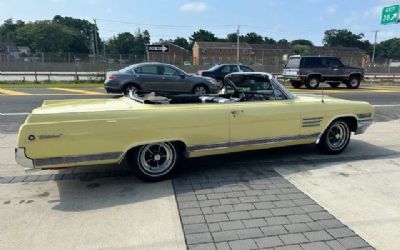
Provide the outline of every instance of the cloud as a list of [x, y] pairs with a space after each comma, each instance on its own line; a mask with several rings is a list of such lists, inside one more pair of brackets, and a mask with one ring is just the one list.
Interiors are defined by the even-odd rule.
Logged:
[[195, 12], [200, 13], [205, 11], [209, 8], [207, 4], [203, 2], [189, 2], [191, 3], [187, 3], [181, 6], [180, 7], [180, 11], [185, 12]]
[[326, 13], [331, 15], [335, 14], [337, 10], [337, 6], [335, 5], [331, 5], [327, 7]]

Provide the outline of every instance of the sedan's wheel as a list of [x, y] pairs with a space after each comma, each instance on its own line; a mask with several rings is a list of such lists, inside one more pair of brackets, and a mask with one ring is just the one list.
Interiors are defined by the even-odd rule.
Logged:
[[347, 86], [347, 88], [354, 89], [358, 88], [360, 85], [360, 78], [357, 76], [351, 76], [348, 81]]
[[135, 92], [139, 89], [135, 86], [133, 85], [127, 85], [123, 90], [124, 95], [129, 95], [130, 92]]
[[130, 162], [136, 163], [134, 169], [137, 176], [141, 179], [147, 181], [159, 181], [164, 179], [171, 175], [175, 169], [180, 159], [179, 155], [179, 149], [171, 143], [165, 142], [161, 142], [159, 143], [149, 144], [141, 146], [140, 148], [134, 151], [133, 158], [130, 159]]
[[198, 85], [194, 87], [192, 91], [193, 94], [201, 96], [201, 95], [205, 95], [208, 94], [208, 90], [205, 86], [201, 85]]
[[317, 89], [319, 87], [320, 81], [319, 77], [315, 77], [313, 76], [311, 77], [307, 80], [305, 84], [308, 89]]
[[319, 142], [317, 145], [319, 149], [328, 154], [338, 154], [342, 152], [347, 146], [350, 140], [351, 132], [348, 123], [344, 120], [337, 120], [332, 122], [321, 137]]

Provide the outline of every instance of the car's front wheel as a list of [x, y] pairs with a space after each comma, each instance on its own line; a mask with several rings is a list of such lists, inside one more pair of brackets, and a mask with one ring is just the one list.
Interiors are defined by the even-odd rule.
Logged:
[[175, 144], [167, 142], [160, 142], [156, 143], [143, 145], [135, 149], [127, 158], [128, 164], [132, 166], [135, 173], [137, 177], [145, 181], [160, 181], [165, 179], [169, 177], [176, 169], [181, 159], [180, 149]]
[[199, 84], [201, 85], [196, 85], [192, 90], [192, 92], [193, 94], [201, 96], [201, 95], [205, 95], [209, 93], [208, 88], [206, 86]]
[[310, 77], [309, 77], [305, 84], [308, 89], [317, 89], [319, 86], [320, 82], [320, 78], [316, 76], [312, 76]]
[[317, 147], [323, 152], [327, 154], [338, 154], [342, 152], [346, 148], [350, 141], [351, 131], [349, 125], [347, 121], [342, 119], [339, 119], [332, 122], [325, 131], [318, 142]]

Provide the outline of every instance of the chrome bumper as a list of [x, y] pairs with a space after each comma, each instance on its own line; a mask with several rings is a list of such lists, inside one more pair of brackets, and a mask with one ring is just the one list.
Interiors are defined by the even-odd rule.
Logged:
[[25, 153], [25, 148], [15, 148], [15, 159], [17, 163], [21, 166], [25, 168], [25, 172], [26, 171], [34, 170], [33, 160], [27, 157]]
[[357, 130], [355, 131], [355, 135], [364, 133], [369, 126], [373, 123], [373, 118], [361, 118], [363, 119], [358, 119], [357, 122]]

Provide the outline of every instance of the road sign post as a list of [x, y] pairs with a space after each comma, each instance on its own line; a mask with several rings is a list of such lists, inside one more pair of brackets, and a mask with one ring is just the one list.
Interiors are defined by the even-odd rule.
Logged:
[[399, 5], [391, 5], [393, 6], [388, 6], [383, 8], [382, 13], [381, 20], [381, 24], [385, 25], [388, 24], [395, 24], [399, 22]]

